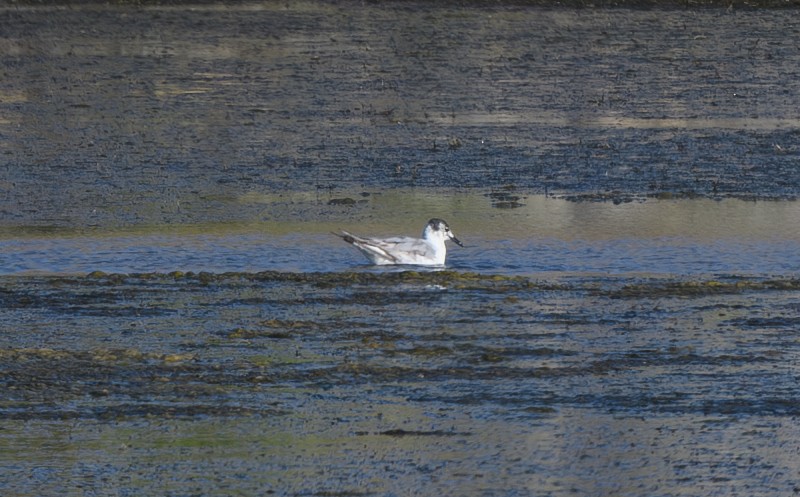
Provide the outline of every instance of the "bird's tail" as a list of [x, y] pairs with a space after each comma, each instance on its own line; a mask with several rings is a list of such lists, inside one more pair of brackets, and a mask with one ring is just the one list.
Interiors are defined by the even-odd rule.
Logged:
[[346, 242], [350, 244], [355, 244], [358, 239], [353, 235], [344, 230], [341, 230], [341, 233], [331, 232], [334, 235], [341, 238]]

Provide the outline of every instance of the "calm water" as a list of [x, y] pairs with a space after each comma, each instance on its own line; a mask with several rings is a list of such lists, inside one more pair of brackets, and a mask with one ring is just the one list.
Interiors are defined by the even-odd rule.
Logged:
[[[81, 274], [98, 270], [106, 272], [235, 271], [255, 272], [264, 270], [318, 272], [369, 269], [359, 254], [329, 233], [340, 228], [367, 235], [418, 234], [428, 217], [447, 216], [457, 235], [468, 242], [468, 248], [450, 247], [448, 268], [510, 275], [575, 274], [650, 274], [692, 276], [720, 274], [743, 275], [793, 275], [800, 269], [800, 204], [793, 202], [763, 202], [692, 200], [655, 200], [617, 205], [610, 203], [579, 203], [528, 195], [516, 209], [496, 209], [485, 195], [473, 193], [426, 193], [419, 191], [396, 191], [372, 196], [361, 205], [339, 209], [340, 221], [311, 222], [299, 218], [279, 223], [223, 224], [175, 227], [159, 226], [119, 232], [95, 231], [60, 234], [31, 234], [0, 238], [0, 265], [4, 274]], [[325, 202], [309, 201], [310, 205], [324, 208]]]

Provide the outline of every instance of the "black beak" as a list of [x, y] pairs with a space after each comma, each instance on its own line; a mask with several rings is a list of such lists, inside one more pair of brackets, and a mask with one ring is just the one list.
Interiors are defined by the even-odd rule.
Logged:
[[455, 242], [455, 243], [461, 247], [464, 247], [463, 243], [454, 236], [451, 236], [450, 239]]

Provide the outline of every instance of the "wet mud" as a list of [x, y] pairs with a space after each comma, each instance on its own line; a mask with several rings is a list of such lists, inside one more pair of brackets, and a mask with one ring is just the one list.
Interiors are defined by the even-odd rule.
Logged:
[[[797, 418], [797, 311], [800, 306], [800, 279], [732, 277], [720, 280], [679, 280], [664, 278], [565, 277], [557, 281], [454, 271], [375, 273], [208, 273], [94, 274], [71, 277], [4, 277], [0, 289], [0, 315], [6, 331], [0, 338], [2, 451], [6, 495], [35, 495], [56, 477], [64, 486], [85, 485], [97, 494], [154, 490], [162, 485], [289, 495], [382, 495], [403, 493], [408, 488], [458, 489], [461, 495], [521, 495], [534, 490], [543, 495], [596, 494], [598, 481], [609, 486], [599, 494], [685, 495], [702, 488], [709, 494], [790, 495], [796, 490]], [[98, 464], [89, 480], [81, 476], [87, 455]], [[175, 468], [150, 481], [130, 474], [155, 475], [165, 463]]]
[[[361, 198], [336, 192], [399, 188], [498, 188], [511, 184], [525, 191], [579, 200], [627, 201], [643, 198], [736, 197], [750, 199], [789, 199], [798, 197], [796, 134], [800, 130], [797, 69], [800, 65], [795, 10], [691, 9], [585, 9], [409, 3], [354, 4], [346, 3], [268, 3], [237, 6], [207, 4], [188, 7], [81, 4], [53, 8], [21, 4], [0, 9], [3, 84], [0, 88], [0, 129], [4, 142], [0, 206], [2, 226], [111, 227], [147, 224], [271, 220], [286, 213], [241, 200], [256, 192], [318, 192], [326, 202], [356, 204]], [[500, 200], [495, 207], [514, 207], [516, 200]]]

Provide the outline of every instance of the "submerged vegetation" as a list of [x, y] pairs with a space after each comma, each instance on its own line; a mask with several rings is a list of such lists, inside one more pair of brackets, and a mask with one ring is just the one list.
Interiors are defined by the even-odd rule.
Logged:
[[355, 285], [429, 285], [452, 289], [478, 289], [487, 291], [508, 292], [531, 290], [591, 291], [613, 297], [630, 297], [695, 296], [765, 290], [800, 290], [800, 279], [790, 276], [783, 278], [765, 278], [730, 276], [725, 279], [672, 279], [664, 277], [623, 284], [618, 287], [613, 284], [617, 278], [609, 277], [606, 282], [612, 285], [603, 285], [603, 280], [573, 278], [569, 281], [542, 281], [523, 276], [467, 272], [452, 270], [399, 270], [379, 272], [354, 271], [350, 272], [283, 272], [279, 271], [210, 273], [206, 272], [189, 272], [110, 274], [100, 271], [89, 272], [85, 277], [67, 278], [62, 279], [77, 282], [84, 281], [88, 284], [183, 281], [209, 285], [234, 284], [238, 281], [270, 283], [300, 283], [323, 287], [347, 287]]
[[[700, 448], [697, 436], [652, 439], [667, 422], [684, 434], [687, 425], [703, 434], [725, 421], [753, 427], [767, 419], [779, 428], [800, 414], [792, 366], [800, 357], [796, 334], [800, 280], [731, 277], [714, 279], [567, 276], [551, 280], [447, 270], [425, 271], [311, 273], [275, 272], [198, 273], [186, 272], [109, 274], [97, 271], [83, 276], [17, 276], [0, 278], [0, 317], [7, 332], [0, 336], [0, 408], [4, 436], [17, 437], [14, 423], [25, 423], [25, 440], [56, 422], [86, 427], [105, 422], [117, 437], [134, 430], [147, 440], [159, 433], [211, 424], [213, 436], [185, 439], [178, 443], [197, 456], [223, 442], [236, 465], [253, 466], [260, 479], [236, 480], [243, 484], [281, 485], [268, 469], [289, 466], [306, 476], [289, 484], [299, 489], [329, 481], [318, 477], [319, 466], [340, 470], [339, 458], [317, 458], [330, 445], [382, 452], [387, 438], [400, 443], [427, 440], [434, 444], [414, 445], [414, 455], [444, 466], [448, 458], [435, 450], [445, 443], [449, 453], [469, 445], [471, 454], [495, 454], [498, 438], [528, 430], [533, 440], [559, 432], [568, 451], [586, 445], [585, 436], [568, 429], [587, 420], [609, 426], [619, 419], [644, 424], [636, 439], [614, 456], [625, 461], [632, 445], [683, 451]], [[145, 466], [184, 457], [188, 451], [151, 453], [144, 441], [127, 441]], [[771, 467], [784, 465], [770, 436], [752, 435], [749, 444], [772, 460]], [[214, 460], [202, 459], [176, 479], [187, 482], [210, 470], [227, 481]], [[673, 488], [706, 480], [702, 470], [692, 478], [656, 474], [653, 481]], [[761, 474], [755, 467], [743, 475], [738, 465], [715, 462], [716, 470], [746, 481]], [[70, 446], [91, 441], [92, 434], [73, 427]], [[528, 468], [528, 457], [498, 462], [502, 467]], [[569, 479], [573, 470], [554, 469], [550, 473], [556, 480]], [[252, 449], [271, 454], [265, 461], [249, 459]], [[114, 441], [92, 457], [116, 454]], [[584, 471], [596, 472], [595, 460], [583, 458]], [[696, 424], [704, 419], [716, 420], [707, 428]], [[498, 488], [519, 484], [503, 479]], [[659, 466], [664, 460], [654, 457], [649, 464]], [[276, 439], [258, 438], [263, 431]]]

